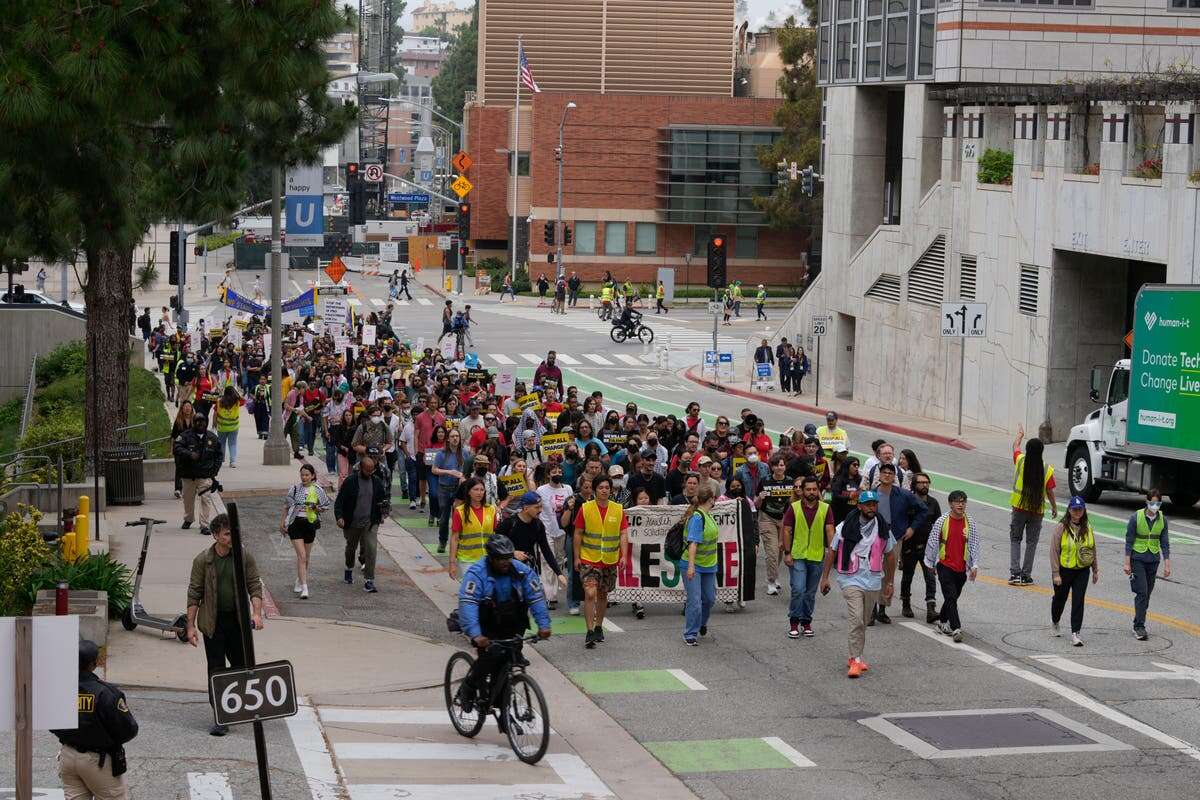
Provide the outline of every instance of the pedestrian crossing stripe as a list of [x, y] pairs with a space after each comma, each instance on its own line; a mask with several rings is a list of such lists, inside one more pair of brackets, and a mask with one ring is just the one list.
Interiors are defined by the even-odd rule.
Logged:
[[[643, 368], [656, 363], [656, 358], [653, 354], [639, 355], [623, 353], [611, 354], [607, 357], [599, 354], [581, 354], [577, 357], [560, 352], [556, 354], [557, 360], [565, 366], [574, 367], [585, 365], [584, 359], [592, 365], [607, 366], [621, 366], [609, 360], [609, 357], [617, 359], [622, 364]], [[490, 365], [509, 366], [518, 365], [525, 361], [532, 366], [540, 365], [544, 357], [529, 353], [519, 353], [510, 355], [501, 353], [481, 353], [480, 358], [485, 367]]]
[[533, 365], [540, 365], [542, 361], [542, 357], [538, 355], [527, 353], [520, 353], [519, 356], [527, 361]]
[[629, 354], [621, 353], [617, 353], [612, 355], [622, 362], [636, 366], [641, 366], [642, 362], [637, 358]]
[[351, 306], [357, 307], [362, 305], [362, 301], [357, 298], [352, 297], [348, 299]]
[[556, 359], [569, 366], [579, 365], [581, 362], [569, 355], [556, 353]]
[[594, 363], [599, 365], [612, 366], [612, 362], [602, 356], [595, 354], [584, 353], [583, 357]]
[[420, 305], [429, 306], [433, 304], [428, 298], [420, 297], [416, 298], [416, 302]]
[[382, 307], [385, 305], [384, 301], [378, 298], [371, 298], [371, 303], [378, 307]]
[[568, 673], [568, 677], [588, 694], [648, 693], [661, 692], [706, 691], [706, 687], [683, 670], [679, 669], [634, 669], [636, 670], [585, 671]]
[[643, 745], [669, 769], [676, 774], [706, 772], [736, 772], [753, 770], [801, 768], [817, 766], [777, 736], [757, 738], [647, 742]]
[[496, 363], [502, 365], [513, 365], [518, 363], [504, 354], [492, 354], [486, 354], [487, 358]]

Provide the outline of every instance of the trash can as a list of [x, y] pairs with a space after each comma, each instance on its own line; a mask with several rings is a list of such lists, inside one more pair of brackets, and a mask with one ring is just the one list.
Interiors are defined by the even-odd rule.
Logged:
[[144, 482], [144, 470], [145, 450], [141, 444], [121, 444], [102, 451], [103, 471], [105, 479], [106, 503], [114, 505], [139, 505], [143, 503], [145, 495]]

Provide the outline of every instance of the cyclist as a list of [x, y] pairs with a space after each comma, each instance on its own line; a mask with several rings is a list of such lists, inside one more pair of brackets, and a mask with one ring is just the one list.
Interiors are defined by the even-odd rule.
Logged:
[[623, 328], [631, 335], [636, 335], [636, 331], [640, 322], [642, 317], [641, 313], [637, 312], [628, 304], [625, 304], [622, 308], [620, 315], [613, 323], [615, 326]]
[[486, 555], [466, 569], [459, 591], [459, 620], [463, 631], [477, 649], [477, 658], [464, 682], [463, 707], [468, 709], [478, 693], [486, 698], [487, 688], [508, 662], [504, 649], [491, 647], [491, 640], [522, 636], [528, 628], [530, 611], [538, 624], [538, 638], [545, 639], [551, 636], [551, 621], [538, 575], [533, 569], [514, 559], [515, 548], [511, 540], [502, 534], [493, 534], [485, 544]]

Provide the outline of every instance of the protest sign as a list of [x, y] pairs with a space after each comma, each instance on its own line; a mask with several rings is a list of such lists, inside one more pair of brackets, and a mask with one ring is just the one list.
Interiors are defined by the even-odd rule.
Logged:
[[555, 434], [546, 434], [541, 437], [541, 444], [542, 454], [544, 458], [548, 458], [552, 455], [563, 455], [568, 445], [572, 440], [572, 435], [565, 433], [557, 433]]
[[362, 331], [362, 344], [365, 346], [371, 346], [376, 344], [376, 325], [364, 324]]
[[455, 357], [456, 353], [456, 344], [454, 339], [448, 337], [442, 339], [439, 343], [439, 347], [442, 357], [448, 361], [452, 361]]
[[495, 387], [495, 394], [499, 397], [511, 397], [515, 391], [515, 371], [511, 368], [503, 368], [498, 371]]
[[526, 489], [526, 480], [524, 474], [519, 473], [504, 476], [500, 476], [499, 480], [510, 496], [519, 496], [525, 493]]
[[517, 402], [520, 404], [522, 411], [529, 410], [538, 411], [541, 407], [540, 396], [536, 393], [530, 393], [517, 398]]

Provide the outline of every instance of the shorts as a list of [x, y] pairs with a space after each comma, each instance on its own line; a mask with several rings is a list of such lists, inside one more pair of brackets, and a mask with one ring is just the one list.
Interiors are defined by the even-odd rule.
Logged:
[[607, 593], [612, 591], [616, 588], [618, 565], [597, 565], [582, 563], [580, 571], [580, 581], [586, 585], [590, 580], [596, 582], [599, 589]]
[[297, 517], [288, 527], [288, 535], [291, 540], [302, 540], [309, 545], [314, 542], [317, 532], [317, 526], [303, 517]]

